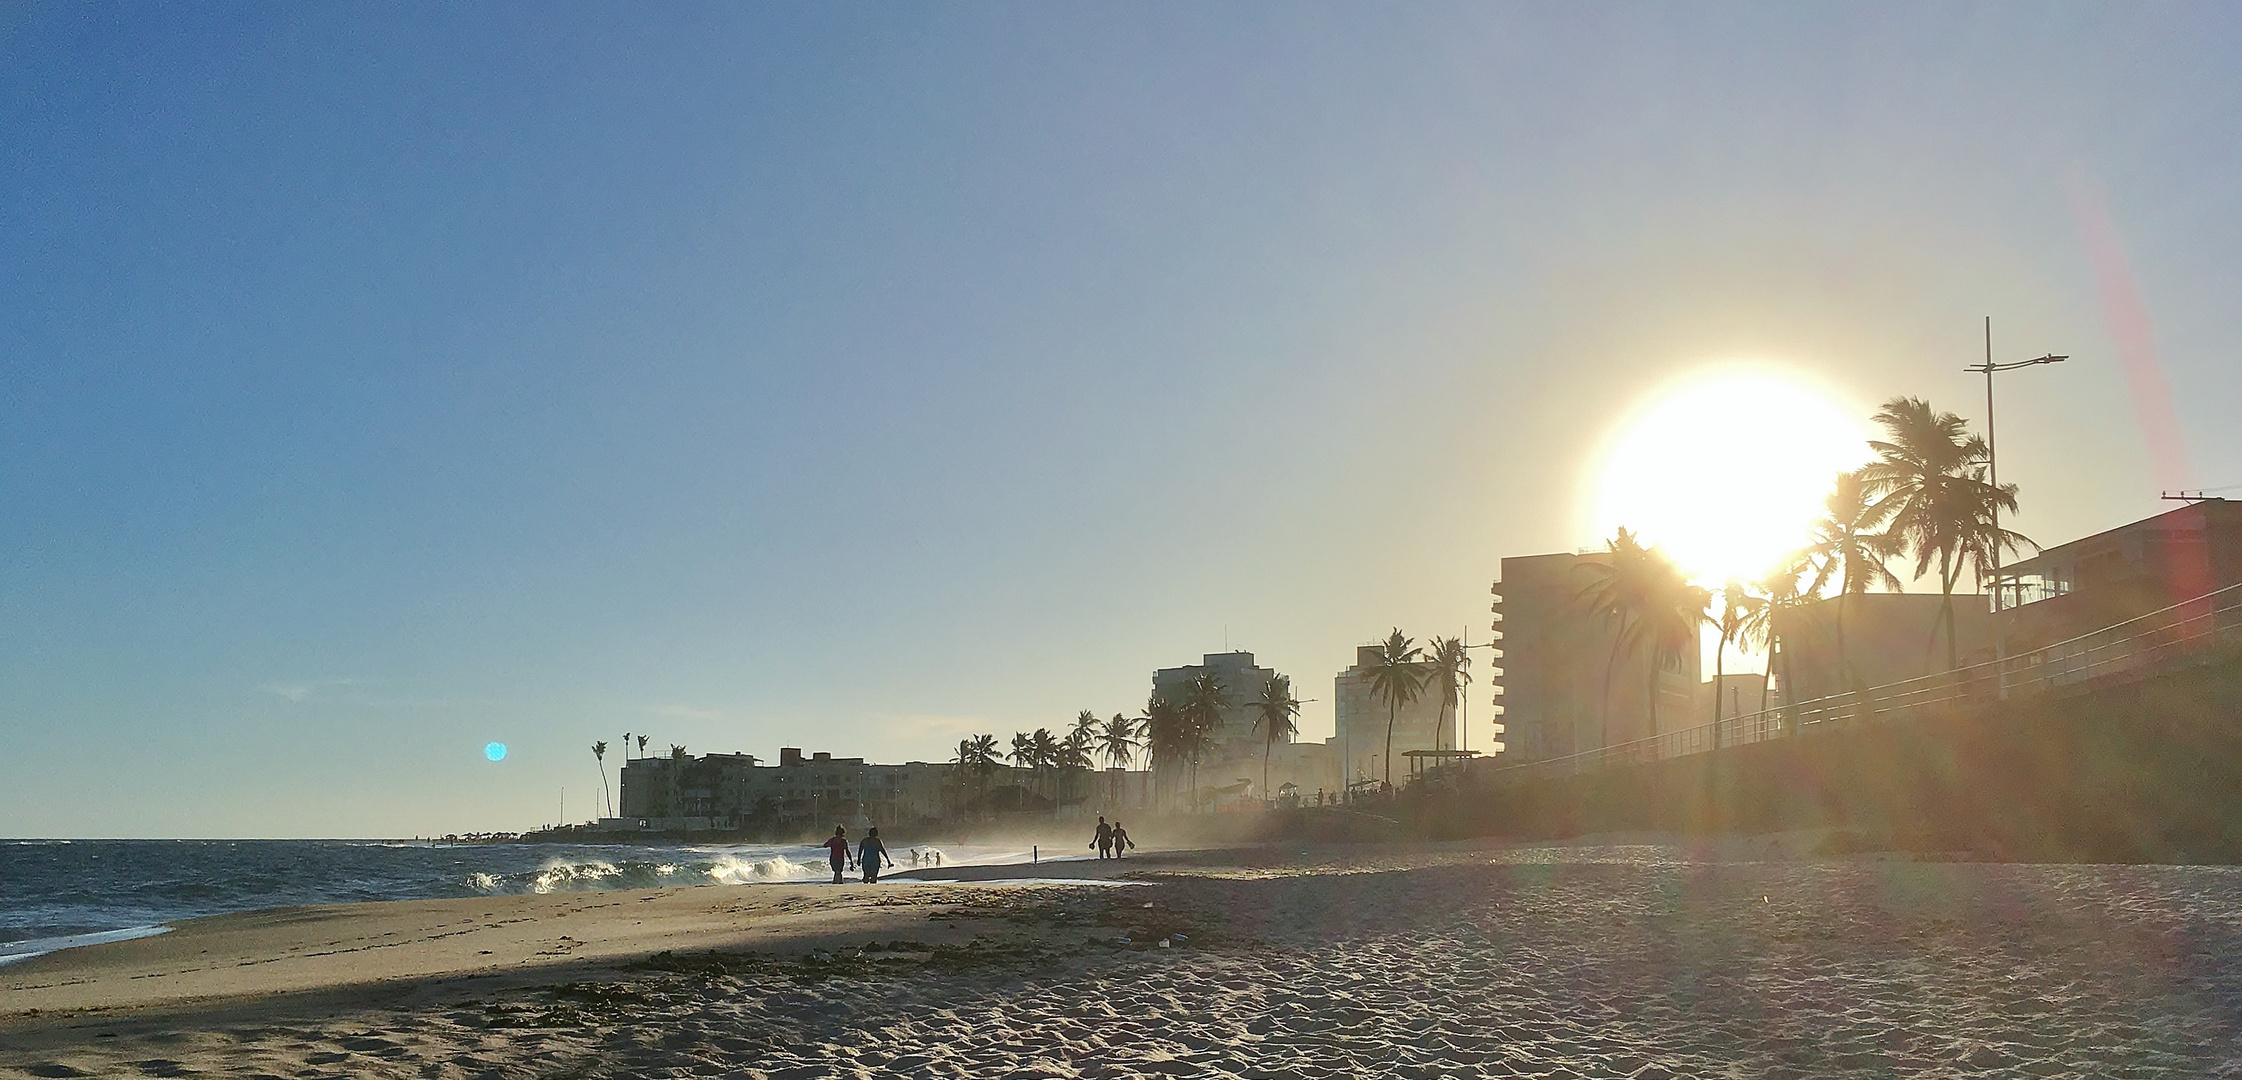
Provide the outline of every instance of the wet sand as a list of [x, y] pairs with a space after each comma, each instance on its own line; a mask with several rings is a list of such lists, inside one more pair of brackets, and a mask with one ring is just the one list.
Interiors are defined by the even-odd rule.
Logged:
[[[2242, 1076], [2242, 872], [2224, 868], [2001, 865], [1809, 858], [1771, 842], [1697, 851], [1657, 843], [1521, 848], [1450, 846], [1201, 852], [1064, 872], [1139, 877], [1127, 887], [1061, 882], [714, 888], [362, 906], [201, 921], [159, 938], [79, 950], [0, 970], [0, 1075], [539, 1076], [1548, 1076]], [[247, 965], [229, 985], [217, 972], [228, 947], [309, 951], [315, 938], [337, 953]]]

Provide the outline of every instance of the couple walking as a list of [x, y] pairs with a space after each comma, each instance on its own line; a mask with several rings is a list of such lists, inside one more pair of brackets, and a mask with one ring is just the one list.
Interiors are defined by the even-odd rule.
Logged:
[[871, 827], [856, 852], [852, 854], [844, 826], [837, 825], [834, 835], [820, 845], [828, 850], [835, 884], [843, 883], [843, 869], [862, 865], [863, 882], [876, 884], [881, 866], [892, 862], [879, 836], [877, 827]]
[[1122, 858], [1124, 851], [1136, 847], [1118, 820], [1109, 825], [1101, 814], [1098, 821], [1092, 846], [1097, 850], [1099, 859]]

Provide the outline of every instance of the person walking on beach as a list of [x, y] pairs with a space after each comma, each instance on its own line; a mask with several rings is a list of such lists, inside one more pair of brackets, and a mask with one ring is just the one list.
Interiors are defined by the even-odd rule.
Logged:
[[1132, 849], [1136, 846], [1129, 838], [1125, 829], [1117, 819], [1113, 824], [1110, 839], [1113, 849], [1113, 858], [1121, 858], [1125, 850]]
[[835, 834], [820, 845], [828, 850], [835, 884], [843, 883], [843, 871], [850, 866], [851, 853], [850, 846], [845, 834], [845, 827], [837, 824]]
[[1096, 850], [1100, 860], [1111, 858], [1111, 851], [1113, 830], [1101, 814], [1098, 820], [1092, 845]]
[[891, 860], [879, 836], [877, 827], [871, 827], [861, 845], [858, 852], [858, 861], [862, 867], [864, 883], [877, 883], [880, 868]]

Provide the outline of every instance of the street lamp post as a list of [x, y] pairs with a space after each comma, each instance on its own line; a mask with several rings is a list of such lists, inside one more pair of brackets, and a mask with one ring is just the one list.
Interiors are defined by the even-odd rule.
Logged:
[[[2045, 364], [2059, 363], [2069, 359], [2064, 355], [2047, 354], [2037, 358], [2005, 363], [1994, 363], [1993, 358], [1989, 315], [1985, 320], [1985, 332], [1986, 360], [1981, 364], [1968, 367], [1964, 371], [1984, 373], [1986, 382], [1988, 462], [1990, 481], [1997, 493], [1998, 488], [1997, 455], [1997, 441], [1995, 436], [1993, 375], [1998, 372]], [[1997, 613], [2001, 608], [1999, 585], [1997, 579], [1994, 583], [1994, 608]], [[1999, 546], [1996, 541], [1992, 551], [1993, 567], [1997, 572], [2000, 562]], [[1998, 504], [1996, 499], [1991, 509], [1993, 526], [1998, 529]]]

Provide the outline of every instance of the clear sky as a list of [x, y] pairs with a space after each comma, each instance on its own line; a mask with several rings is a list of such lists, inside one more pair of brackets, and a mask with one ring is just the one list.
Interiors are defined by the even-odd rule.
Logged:
[[[2242, 484], [2242, 13], [2230, 5], [1199, 5], [4, 5], [0, 19], [0, 835], [389, 835], [528, 826], [592, 810], [594, 739], [773, 755], [782, 743], [886, 760], [939, 759], [968, 731], [1009, 732], [1140, 707], [1153, 671], [1235, 644], [1298, 680], [1310, 738], [1330, 733], [1330, 677], [1385, 630], [1484, 635], [1500, 557], [1593, 546], [1596, 455], [1662, 389], [1738, 363], [1810, 380], [1860, 415], [1902, 392], [1979, 419], [1982, 317], [2002, 359], [2071, 353], [2001, 384], [2002, 478], [2023, 485], [2023, 530], [2051, 543], [2160, 511], [2159, 486]], [[1754, 499], [1754, 459], [1673, 474], [1710, 502]]]

